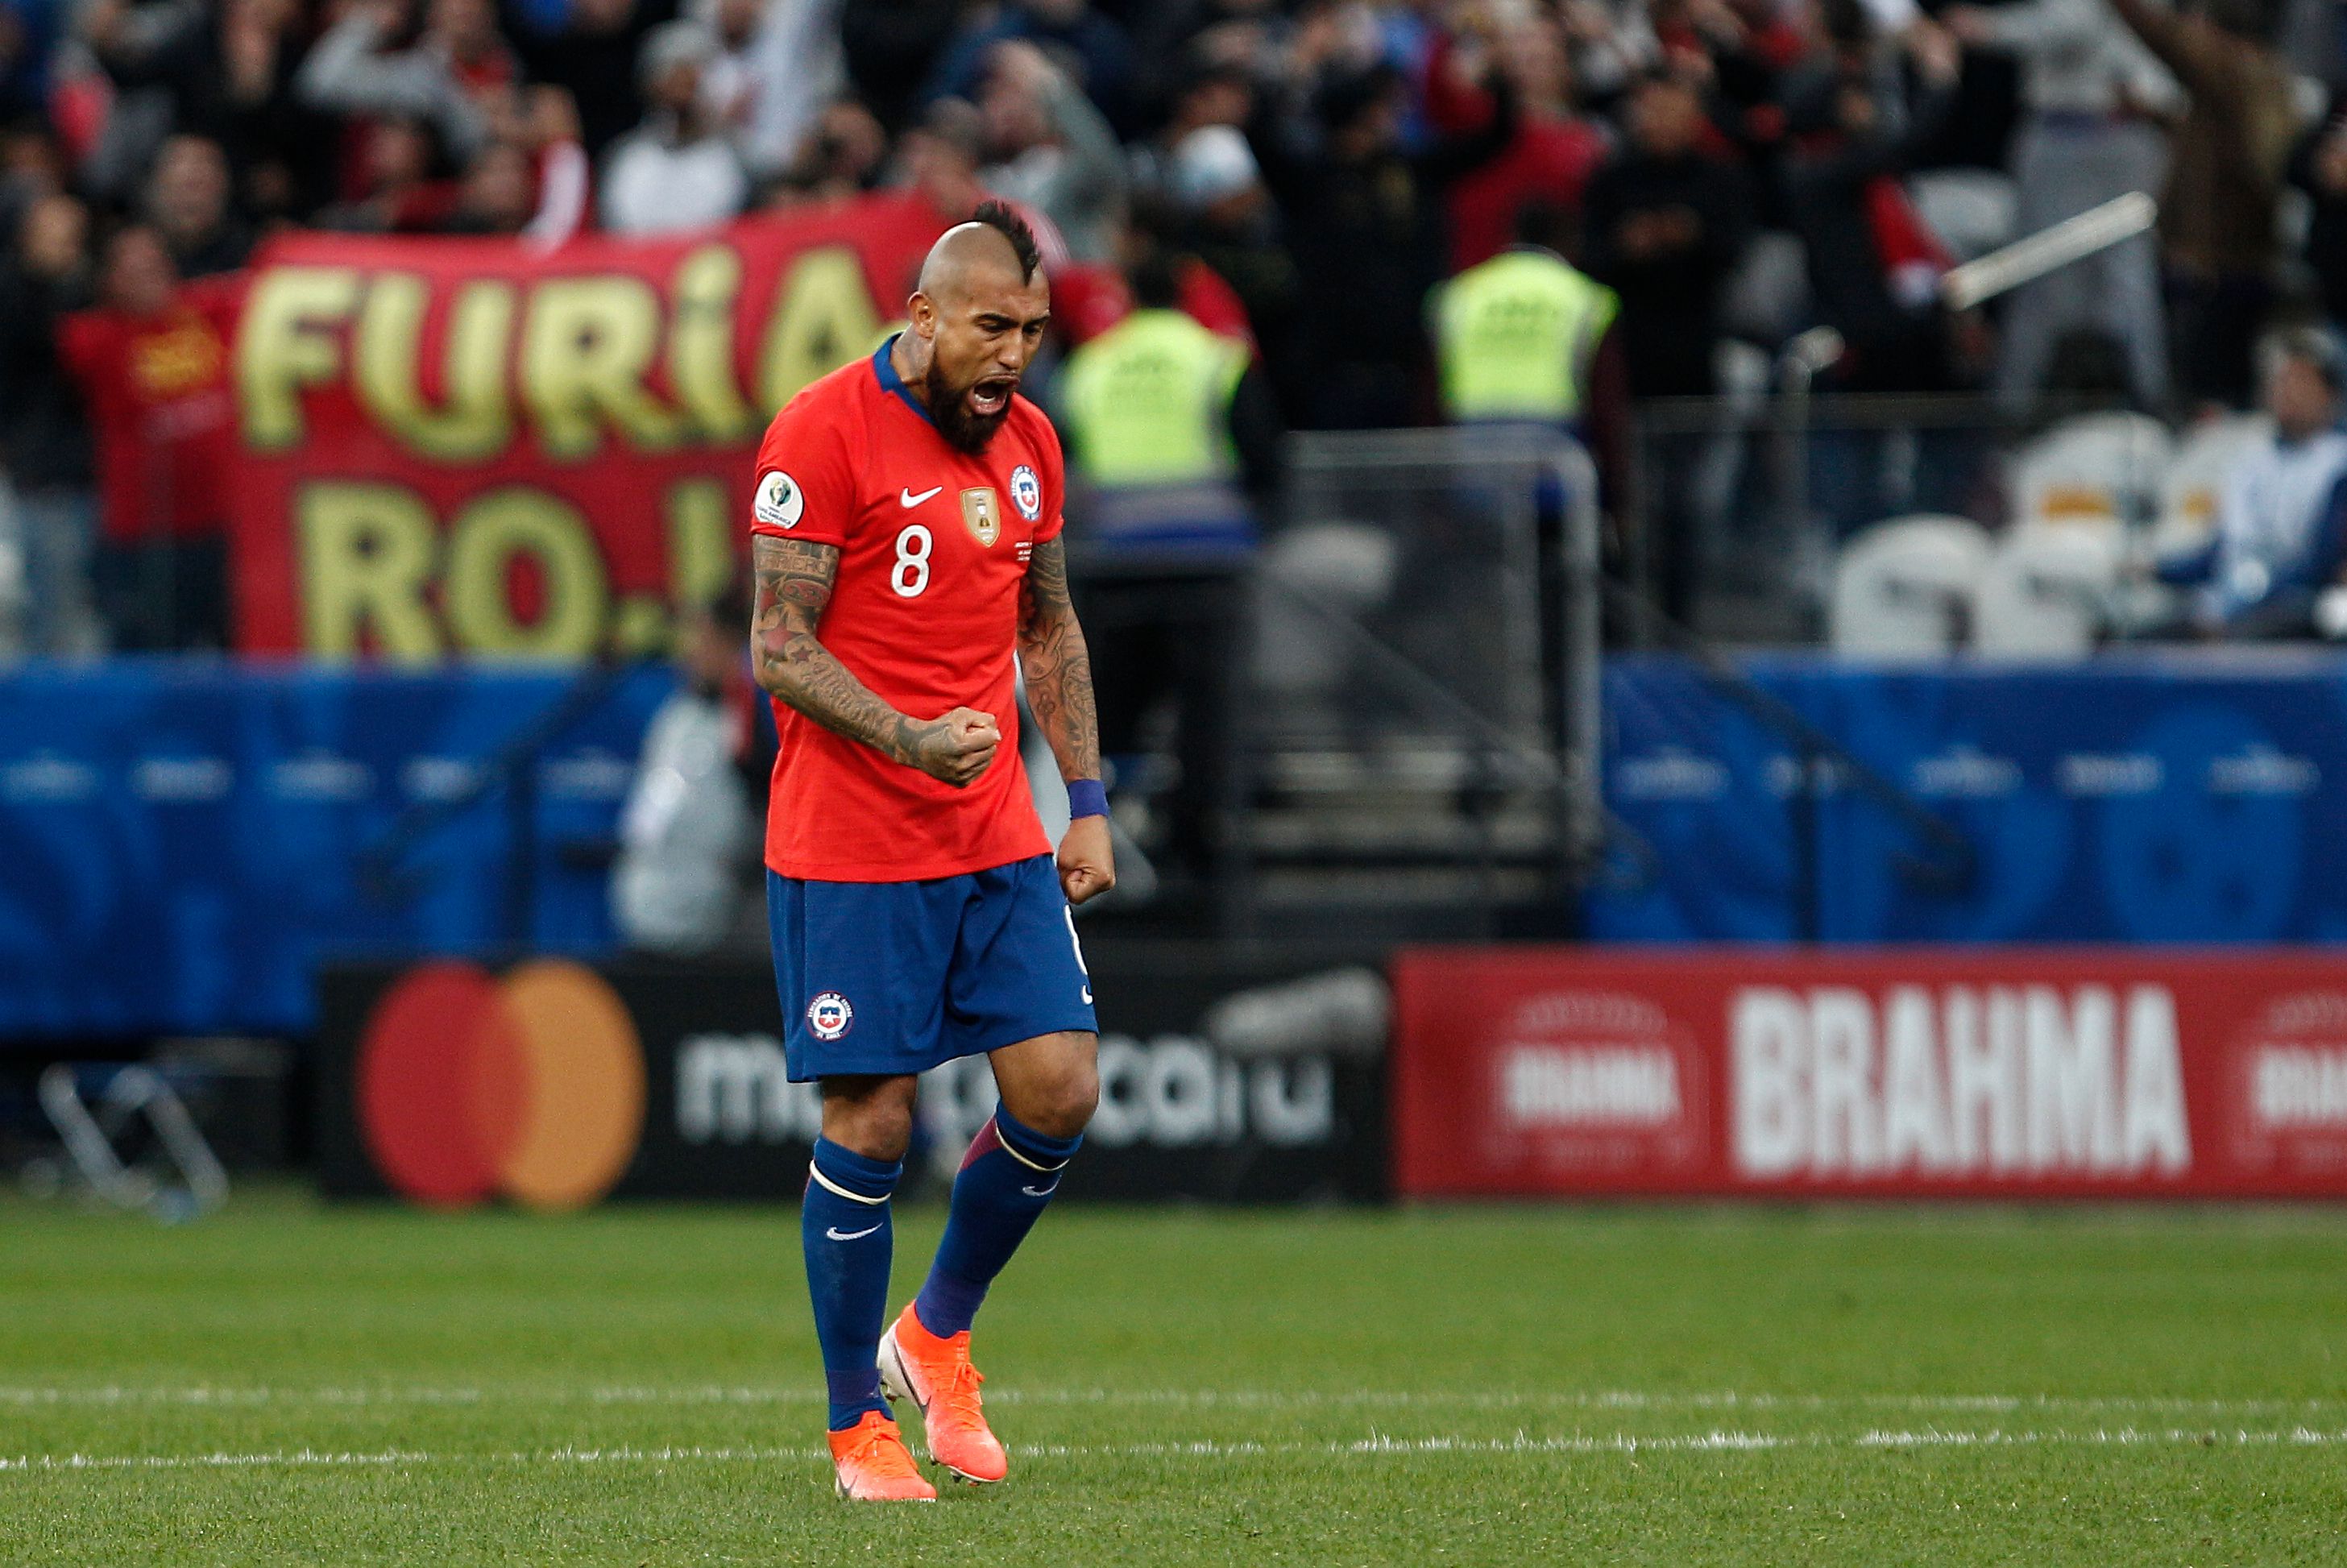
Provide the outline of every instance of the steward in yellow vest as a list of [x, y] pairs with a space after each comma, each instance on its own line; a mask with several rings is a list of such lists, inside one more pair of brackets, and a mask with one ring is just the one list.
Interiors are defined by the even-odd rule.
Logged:
[[1140, 846], [1162, 877], [1161, 897], [1204, 896], [1225, 844], [1235, 670], [1244, 648], [1239, 630], [1257, 527], [1250, 494], [1269, 494], [1276, 476], [1279, 421], [1247, 344], [1214, 333], [1175, 307], [1180, 292], [1171, 256], [1153, 248], [1128, 274], [1136, 309], [1121, 323], [1076, 348], [1061, 365], [1050, 393], [1069, 462], [1068, 560], [1093, 667], [1102, 745], [1116, 811], [1144, 833]]
[[1134, 271], [1133, 284], [1137, 308], [1120, 323], [1072, 351], [1054, 379], [1053, 398], [1070, 463], [1071, 558], [1099, 565], [1195, 564], [1214, 556], [1242, 557], [1253, 549], [1255, 523], [1243, 478], [1243, 457], [1233, 422], [1250, 371], [1246, 344], [1214, 333], [1175, 307], [1171, 266], [1153, 257]]
[[1452, 422], [1512, 420], [1569, 425], [1579, 423], [1586, 407], [1590, 375], [1601, 343], [1619, 311], [1618, 297], [1551, 251], [1521, 244], [1449, 280], [1435, 292], [1433, 309], [1444, 412]]

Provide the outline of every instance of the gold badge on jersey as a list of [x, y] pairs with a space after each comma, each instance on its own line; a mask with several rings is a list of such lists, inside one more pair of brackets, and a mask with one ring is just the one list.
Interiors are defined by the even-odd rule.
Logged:
[[1000, 528], [997, 492], [991, 487], [961, 489], [958, 496], [965, 525], [982, 546], [990, 548], [999, 536]]

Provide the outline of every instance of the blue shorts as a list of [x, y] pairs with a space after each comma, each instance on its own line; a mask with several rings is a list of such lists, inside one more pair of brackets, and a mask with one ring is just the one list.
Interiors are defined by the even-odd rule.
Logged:
[[789, 1076], [793, 1082], [848, 1074], [909, 1074], [1051, 1032], [1097, 1030], [1088, 977], [1052, 856], [1046, 855], [979, 872], [917, 882], [852, 883], [794, 879], [768, 872], [769, 914]]

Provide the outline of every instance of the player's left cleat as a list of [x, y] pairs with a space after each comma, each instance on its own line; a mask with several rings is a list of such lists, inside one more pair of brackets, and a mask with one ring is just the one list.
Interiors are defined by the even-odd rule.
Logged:
[[829, 1434], [829, 1443], [835, 1461], [837, 1494], [843, 1499], [860, 1501], [936, 1501], [937, 1492], [920, 1474], [901, 1440], [897, 1423], [879, 1411], [866, 1411], [855, 1427]]
[[965, 1482], [989, 1483], [1004, 1480], [1008, 1470], [1007, 1453], [984, 1419], [979, 1388], [983, 1379], [969, 1360], [968, 1330], [948, 1337], [938, 1337], [922, 1326], [910, 1304], [880, 1341], [877, 1358], [884, 1392], [891, 1401], [908, 1398], [922, 1414], [925, 1443], [931, 1458]]

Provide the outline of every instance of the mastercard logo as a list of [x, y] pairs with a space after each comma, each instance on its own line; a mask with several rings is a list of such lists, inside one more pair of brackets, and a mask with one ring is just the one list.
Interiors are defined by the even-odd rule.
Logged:
[[628, 1011], [605, 980], [577, 963], [543, 959], [521, 965], [499, 978], [466, 962], [436, 962], [409, 970], [379, 999], [359, 1043], [355, 1091], [361, 1135], [377, 1169], [395, 1192], [421, 1204], [456, 1208], [501, 1195], [528, 1208], [559, 1210], [592, 1204], [610, 1190], [632, 1161], [643, 1130], [646, 1075], [641, 1040]]

